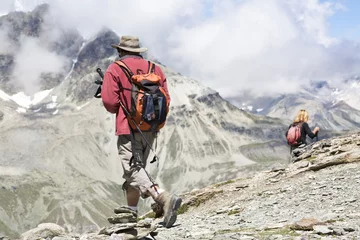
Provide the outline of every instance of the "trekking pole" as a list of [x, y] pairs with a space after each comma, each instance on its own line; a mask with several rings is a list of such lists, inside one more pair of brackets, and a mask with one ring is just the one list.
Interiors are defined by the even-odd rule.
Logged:
[[[103, 81], [101, 80], [96, 80], [94, 83], [98, 85], [99, 85], [99, 86], [95, 94], [94, 95], [95, 98], [101, 98], [101, 88]], [[103, 75], [100, 68], [96, 68], [98, 69], [96, 70], [102, 78], [103, 80]]]
[[[139, 132], [152, 152], [154, 153], [154, 157], [152, 161], [149, 163], [155, 163], [153, 162], [159, 161], [159, 159], [151, 145], [143, 133], [140, 129], [131, 115], [121, 101], [119, 101], [120, 105], [124, 111], [125, 113], [135, 126], [136, 128]], [[102, 79], [103, 80], [104, 79], [104, 75], [101, 69], [99, 68], [96, 69], [96, 70]], [[101, 82], [102, 85], [102, 80]]]

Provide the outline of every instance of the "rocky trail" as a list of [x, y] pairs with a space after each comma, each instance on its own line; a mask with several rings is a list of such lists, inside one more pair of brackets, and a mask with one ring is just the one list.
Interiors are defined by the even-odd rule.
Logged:
[[295, 159], [295, 163], [291, 164], [286, 168], [280, 168], [260, 173], [251, 179], [238, 179], [225, 182], [186, 194], [186, 202], [184, 206], [189, 206], [186, 213], [179, 215], [178, 227], [170, 229], [160, 229], [159, 239], [315, 239], [360, 239], [360, 152], [360, 133], [347, 136], [325, 140], [316, 143], [305, 150]]
[[168, 229], [161, 227], [161, 219], [155, 219], [145, 217], [137, 224], [131, 213], [117, 210], [118, 214], [108, 220], [113, 223], [97, 232], [80, 235], [67, 234], [59, 226], [53, 225], [57, 232], [50, 229], [44, 230], [32, 230], [22, 235], [22, 239], [45, 239], [62, 240], [79, 239], [83, 240], [92, 239], [187, 239], [294, 239], [302, 240], [315, 239], [360, 239], [360, 132], [345, 136], [323, 140], [299, 151], [293, 159], [294, 162], [285, 167], [274, 168], [260, 173], [251, 178], [235, 179], [220, 183], [201, 189], [196, 189], [183, 195], [183, 204], [179, 211], [178, 220], [174, 227]]

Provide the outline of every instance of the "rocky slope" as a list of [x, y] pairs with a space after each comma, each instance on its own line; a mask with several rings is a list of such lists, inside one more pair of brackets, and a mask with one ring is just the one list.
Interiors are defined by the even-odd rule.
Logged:
[[359, 173], [360, 165], [360, 133], [355, 133], [351, 135], [326, 140], [313, 144], [296, 159], [297, 161], [286, 168], [277, 168], [257, 174], [254, 178], [242, 179], [236, 179], [186, 194], [187, 212], [179, 217], [178, 226], [170, 230], [166, 229], [161, 230], [157, 239], [360, 239], [359, 189], [360, 177]]
[[[255, 240], [276, 239], [296, 239], [300, 240], [321, 239], [360, 239], [360, 214], [359, 210], [360, 176], [360, 132], [325, 140], [316, 143], [301, 152], [294, 162], [283, 168], [274, 168], [261, 172], [250, 178], [237, 178], [183, 194], [184, 202], [180, 209], [177, 223], [170, 229], [161, 228], [161, 219], [155, 219], [148, 228], [148, 232], [153, 232], [146, 239], [251, 239]], [[55, 239], [53, 234], [49, 239], [63, 240], [68, 239], [144, 239], [142, 234], [135, 238], [125, 234], [127, 228], [135, 226], [123, 223], [114, 228], [108, 227], [93, 233], [79, 236], [68, 234], [62, 230]], [[39, 232], [42, 226], [23, 235], [23, 239], [33, 239], [29, 236], [35, 236], [34, 232]], [[138, 227], [144, 226], [144, 222], [140, 222]], [[151, 218], [145, 218], [148, 225]], [[51, 234], [43, 235], [44, 239]]]

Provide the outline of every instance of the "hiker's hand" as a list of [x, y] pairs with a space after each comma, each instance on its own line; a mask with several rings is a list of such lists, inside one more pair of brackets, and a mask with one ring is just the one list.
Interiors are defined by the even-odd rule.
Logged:
[[314, 129], [314, 133], [315, 133], [319, 132], [320, 128], [319, 127], [315, 127]]

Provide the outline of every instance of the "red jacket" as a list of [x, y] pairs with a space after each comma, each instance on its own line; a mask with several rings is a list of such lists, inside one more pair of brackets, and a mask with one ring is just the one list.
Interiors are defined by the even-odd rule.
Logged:
[[[112, 63], [105, 72], [102, 87], [101, 93], [102, 101], [106, 110], [112, 113], [116, 114], [116, 126], [115, 135], [121, 135], [130, 134], [130, 130], [129, 126], [128, 121], [124, 112], [119, 103], [121, 101], [128, 110], [130, 109], [131, 99], [131, 92], [128, 90], [124, 90], [120, 89], [119, 83], [121, 83], [121, 86], [125, 88], [131, 89], [131, 84], [123, 71], [116, 63]], [[135, 75], [138, 69], [142, 70], [144, 73], [148, 72], [148, 62], [140, 56], [129, 55], [122, 58], [121, 59], [129, 68]], [[165, 76], [160, 68], [156, 65], [155, 71], [161, 78], [160, 84], [165, 90], [168, 93], [167, 85]]]

